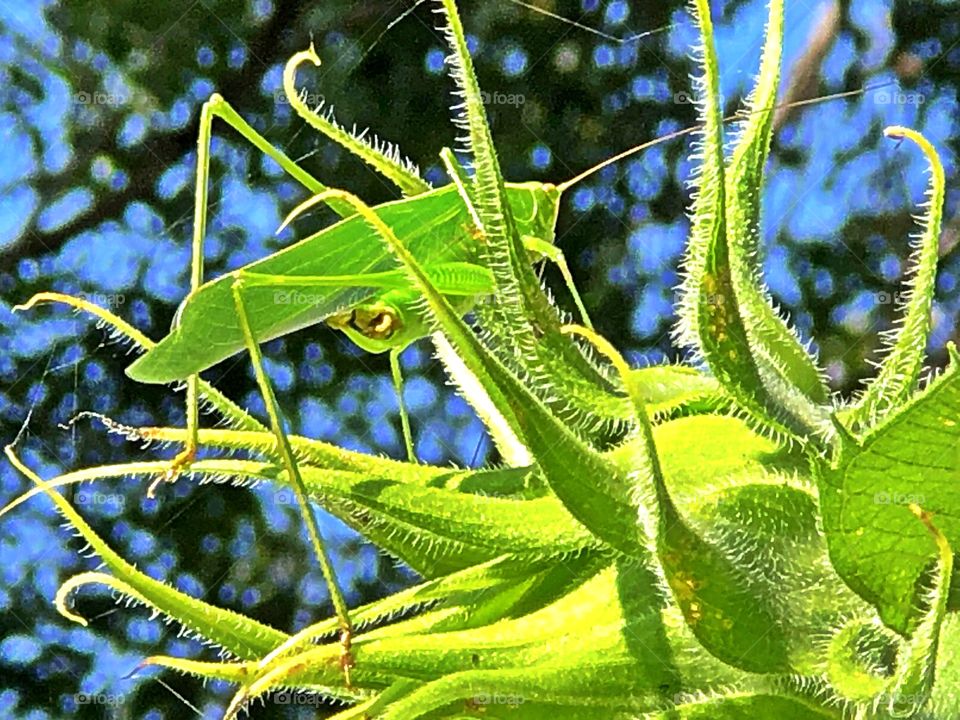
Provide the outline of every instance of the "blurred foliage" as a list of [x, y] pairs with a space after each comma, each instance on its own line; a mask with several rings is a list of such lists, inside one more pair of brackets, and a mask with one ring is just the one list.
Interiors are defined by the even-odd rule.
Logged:
[[[163, 387], [136, 386], [122, 376], [130, 356], [87, 320], [54, 308], [13, 316], [9, 308], [40, 289], [79, 293], [116, 311], [155, 338], [163, 333], [187, 287], [197, 123], [202, 100], [217, 90], [262, 133], [324, 181], [376, 202], [394, 197], [382, 179], [295, 120], [279, 89], [282, 62], [313, 39], [325, 65], [298, 78], [312, 102], [335, 105], [338, 119], [398, 143], [433, 182], [443, 182], [437, 152], [455, 141], [441, 41], [429, 1], [399, 20], [413, 2], [112, 2], [74, 0], [61, 4], [23, 3], [0, 13], [0, 122], [4, 130], [0, 224], [0, 404], [5, 442], [14, 439], [29, 413], [23, 444], [30, 465], [51, 471], [125, 459], [139, 450], [88, 419], [61, 429], [79, 410], [93, 410], [133, 425], [182, 423], [182, 397]], [[865, 94], [796, 110], [780, 120], [767, 198], [767, 271], [773, 293], [817, 345], [836, 391], [855, 391], [892, 317], [916, 201], [923, 191], [922, 160], [880, 139], [880, 129], [894, 123], [915, 126], [937, 144], [948, 167], [948, 192], [932, 360], [945, 361], [939, 348], [956, 335], [957, 231], [957, 85], [960, 78], [960, 10], [955, 2], [865, 2], [836, 6], [788, 3], [785, 97], [807, 98], [869, 86]], [[533, 5], [621, 39], [669, 25], [667, 31], [619, 43], [505, 0], [462, 3], [504, 168], [509, 179], [563, 180], [625, 148], [691, 124], [696, 116], [687, 94], [692, 29], [681, 2], [534, 0]], [[114, 614], [111, 598], [87, 594], [76, 601], [92, 628], [80, 629], [57, 616], [50, 601], [65, 570], [86, 567], [42, 499], [0, 522], [3, 584], [0, 590], [0, 715], [7, 717], [185, 717], [185, 704], [161, 684], [140, 678], [120, 681], [150, 652], [198, 653], [145, 618]], [[123, 553], [156, 574], [287, 630], [329, 612], [325, 592], [301, 540], [294, 510], [266, 488], [252, 493], [180, 482], [152, 503], [127, 482], [91, 489], [80, 509]], [[661, 145], [592, 178], [569, 194], [556, 232], [600, 331], [645, 360], [679, 359], [669, 339], [677, 260], [685, 237], [690, 140]], [[316, 328], [267, 345], [269, 363], [292, 428], [357, 449], [399, 454], [401, 446], [385, 358], [361, 354], [328, 329]], [[241, 265], [293, 239], [272, 235], [281, 218], [305, 193], [221, 126], [216, 126], [207, 274]], [[425, 342], [404, 355], [419, 454], [429, 462], [491, 462], [478, 420], [449, 392]], [[733, 113], [759, 53], [762, 1], [717, 4], [725, 108]], [[408, 576], [344, 529], [330, 524], [355, 601], [380, 596]], [[233, 359], [208, 374], [227, 394], [259, 410], [261, 406], [246, 359]], [[215, 695], [177, 678], [176, 692], [200, 708]], [[27, 483], [3, 466], [0, 503], [23, 491]], [[77, 705], [75, 692], [122, 694], [123, 704]], [[245, 547], [245, 562], [230, 568], [222, 548], [233, 542]], [[296, 238], [329, 218], [319, 213], [298, 223]], [[553, 269], [544, 278], [569, 308]], [[102, 638], [127, 637], [122, 648]]]

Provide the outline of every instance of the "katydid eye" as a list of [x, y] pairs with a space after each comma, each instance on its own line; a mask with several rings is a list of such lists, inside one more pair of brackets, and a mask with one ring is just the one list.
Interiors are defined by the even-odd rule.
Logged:
[[379, 340], [389, 340], [401, 326], [399, 318], [395, 313], [385, 310], [372, 313], [368, 311], [354, 310], [349, 323], [352, 328], [366, 337]]
[[374, 317], [370, 325], [370, 329], [379, 337], [389, 338], [395, 332], [394, 321], [394, 316], [385, 312], [382, 312]]

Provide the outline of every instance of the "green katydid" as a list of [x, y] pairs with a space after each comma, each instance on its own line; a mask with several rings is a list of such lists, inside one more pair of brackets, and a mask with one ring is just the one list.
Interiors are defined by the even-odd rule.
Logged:
[[[390, 352], [395, 377], [399, 382], [397, 356], [411, 343], [431, 333], [418, 307], [419, 297], [393, 259], [386, 255], [375, 232], [343, 202], [332, 198], [328, 204], [343, 219], [282, 251], [203, 284], [203, 240], [205, 231], [212, 118], [219, 117], [277, 163], [314, 195], [289, 215], [283, 226], [316, 202], [316, 197], [327, 189], [248, 125], [220, 95], [214, 95], [203, 107], [199, 142], [191, 292], [179, 309], [172, 332], [128, 368], [129, 377], [142, 382], [161, 383], [188, 379], [188, 430], [197, 429], [195, 374], [245, 349], [245, 340], [236, 315], [230, 286], [239, 279], [254, 336], [261, 342], [322, 322], [343, 331], [358, 346], [371, 353]], [[343, 131], [335, 122], [310, 110], [297, 95], [294, 84], [296, 69], [305, 62], [320, 63], [313, 49], [294, 55], [286, 65], [283, 85], [293, 108], [309, 123], [362, 158], [398, 186], [408, 197], [379, 205], [374, 209], [425, 265], [438, 288], [466, 314], [477, 298], [495, 292], [492, 275], [479, 262], [483, 239], [469, 196], [464, 172], [448, 149], [440, 155], [454, 183], [432, 190], [408, 165]], [[557, 263], [586, 326], [592, 326], [560, 249], [552, 243], [562, 192], [600, 169], [653, 145], [696, 131], [690, 127], [627, 150], [558, 185], [534, 182], [507, 184], [512, 211], [532, 262], [542, 257]], [[192, 461], [195, 444], [191, 443], [173, 464], [173, 476]], [[412, 441], [405, 431], [408, 453], [412, 455]]]
[[[244, 349], [250, 353], [275, 436], [278, 455], [295, 491], [310, 539], [323, 572], [341, 629], [342, 667], [349, 683], [351, 624], [288, 440], [281, 427], [278, 405], [263, 368], [258, 343], [322, 321], [342, 331], [363, 350], [374, 353], [389, 351], [408, 457], [415, 460], [409, 422], [403, 403], [398, 354], [411, 343], [431, 333], [419, 309], [420, 296], [384, 250], [379, 231], [371, 227], [360, 206], [324, 186], [254, 130], [221, 96], [214, 94], [203, 107], [199, 134], [190, 294], [178, 310], [174, 330], [127, 369], [131, 378], [146, 382], [168, 382], [187, 378], [187, 443], [166, 472], [148, 488], [151, 496], [161, 479], [172, 480], [194, 462], [198, 435], [200, 386], [198, 372]], [[314, 194], [294, 210], [280, 228], [321, 199], [342, 217], [341, 221], [272, 256], [210, 282], [203, 284], [203, 241], [205, 236], [212, 122], [218, 116]], [[299, 116], [356, 154], [395, 183], [409, 197], [377, 207], [375, 211], [426, 264], [432, 281], [465, 314], [479, 296], [492, 294], [496, 288], [492, 273], [478, 262], [483, 241], [482, 227], [468, 191], [468, 178], [449, 149], [440, 154], [454, 184], [433, 190], [407, 164], [344, 131], [333, 121], [309, 110], [295, 91], [295, 72], [303, 62], [321, 63], [313, 47], [290, 58], [284, 71], [284, 91]], [[530, 182], [509, 185], [511, 208], [532, 261], [542, 256], [557, 264], [588, 328], [591, 324], [561, 252], [552, 242], [561, 194], [567, 188], [608, 165], [653, 144], [694, 131], [690, 128], [622, 153], [559, 185]]]

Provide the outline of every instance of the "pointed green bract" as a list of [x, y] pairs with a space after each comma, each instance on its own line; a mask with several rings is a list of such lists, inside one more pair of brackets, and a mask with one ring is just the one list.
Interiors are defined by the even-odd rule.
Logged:
[[889, 347], [888, 354], [880, 366], [879, 374], [869, 384], [861, 397], [853, 407], [840, 415], [859, 431], [866, 431], [884, 419], [887, 413], [903, 404], [915, 390], [922, 370], [925, 352], [931, 329], [931, 313], [934, 295], [945, 187], [944, 169], [935, 149], [922, 135], [910, 129], [897, 126], [885, 128], [884, 135], [897, 139], [909, 139], [921, 149], [929, 162], [931, 178], [927, 191], [926, 213], [921, 219], [921, 233], [916, 239], [912, 256], [912, 267], [907, 299], [899, 303], [903, 313], [899, 328]]
[[[628, 389], [628, 394], [639, 394], [651, 416], [656, 417], [681, 411], [685, 408], [702, 407], [710, 409], [717, 408], [725, 402], [724, 394], [715, 380], [691, 368], [680, 366], [653, 366], [644, 368], [632, 369], [624, 381]], [[625, 414], [633, 415], [631, 410], [625, 410]]]
[[59, 510], [99, 556], [121, 584], [134, 589], [137, 599], [162, 612], [204, 638], [220, 646], [235, 656], [248, 659], [258, 657], [286, 638], [284, 634], [270, 627], [232, 611], [221, 609], [187, 595], [162, 582], [149, 577], [125, 561], [107, 545], [65, 499], [19, 461], [9, 445], [6, 449], [6, 456], [14, 466], [29, 478], [53, 500]]
[[746, 108], [747, 118], [739, 124], [737, 141], [725, 176], [726, 226], [732, 248], [731, 260], [739, 303], [744, 315], [746, 330], [765, 372], [779, 375], [811, 403], [822, 405], [828, 401], [829, 394], [814, 360], [773, 307], [760, 277], [761, 199], [765, 165], [769, 152], [780, 71], [784, 16], [784, 0], [771, 0], [759, 75]]
[[714, 375], [748, 412], [786, 432], [790, 431], [768, 404], [769, 396], [752, 352], [736, 290], [731, 257], [738, 249], [729, 244], [727, 230], [725, 165], [719, 94], [719, 71], [713, 39], [712, 21], [707, 0], [696, 0], [694, 5], [703, 43], [701, 48], [703, 76], [699, 83], [699, 99], [703, 128], [700, 150], [700, 165], [696, 182], [697, 193], [693, 206], [690, 239], [685, 260], [680, 339], [699, 349]]
[[[695, 530], [680, 513], [666, 485], [658, 451], [642, 395], [633, 388], [631, 396], [639, 429], [638, 475], [648, 483], [657, 505], [655, 542], [664, 577], [688, 625], [704, 647], [726, 663], [753, 672], [787, 672], [792, 670], [786, 624], [776, 614], [776, 599], [781, 587], [763, 588], [751, 583], [751, 569], [737, 562], [738, 553], [734, 547], [708, 541]], [[610, 358], [622, 378], [627, 378], [630, 372], [626, 363], [609, 342], [586, 329], [570, 328], [593, 342], [601, 353]], [[765, 511], [764, 503], [759, 503], [757, 510]]]
[[909, 508], [931, 534], [937, 551], [937, 558], [922, 605], [926, 608], [916, 624], [899, 660], [899, 668], [891, 688], [888, 706], [892, 712], [902, 716], [916, 713], [926, 705], [931, 696], [934, 687], [940, 635], [947, 612], [947, 607], [954, 566], [954, 554], [949, 542], [925, 511], [915, 504]]
[[724, 232], [724, 168], [722, 126], [719, 104], [719, 72], [713, 40], [712, 24], [709, 7], [706, 0], [698, 0], [692, 4], [695, 18], [700, 28], [701, 44], [696, 50], [700, 57], [703, 75], [694, 80], [703, 127], [697, 139], [699, 163], [695, 182], [696, 192], [692, 208], [691, 229], [684, 260], [684, 276], [680, 301], [681, 319], [677, 334], [681, 342], [691, 347], [699, 347], [704, 331], [701, 327], [701, 298], [709, 254]]
[[[363, 476], [316, 471], [307, 466], [303, 468], [304, 481], [311, 494], [338, 516], [429, 577], [449, 572], [508, 553], [518, 562], [532, 563], [550, 557], [568, 556], [598, 545], [592, 535], [575, 520], [559, 500], [554, 496], [526, 499], [510, 499], [400, 483]], [[525, 523], [530, 516], [538, 518], [537, 524]]]
[[[456, 121], [465, 132], [468, 149], [473, 158], [474, 172], [472, 185], [465, 202], [472, 203], [483, 239], [483, 258], [495, 275], [498, 289], [494, 302], [479, 305], [477, 313], [490, 338], [489, 348], [510, 370], [523, 376], [528, 375], [541, 390], [539, 397], [557, 414], [563, 416], [581, 437], [599, 434], [614, 421], [609, 384], [604, 377], [560, 332], [561, 321], [557, 310], [544, 293], [530, 263], [523, 239], [525, 235], [552, 244], [561, 190], [552, 185], [541, 186], [551, 200], [539, 213], [546, 222], [534, 232], [524, 230], [514, 203], [510, 202], [491, 135], [481, 92], [474, 70], [462, 24], [454, 0], [439, 0], [446, 20], [446, 32], [451, 51], [448, 63], [462, 101], [456, 107]], [[584, 417], [587, 412], [594, 416], [588, 420]]]
[[760, 190], [770, 139], [772, 113], [778, 80], [783, 28], [783, 3], [779, 0], [772, 2], [760, 73], [750, 102], [750, 119], [742, 124], [740, 137], [729, 166], [725, 163], [719, 93], [719, 73], [707, 0], [698, 0], [694, 4], [703, 42], [702, 53], [703, 77], [700, 82], [703, 131], [690, 237], [685, 262], [681, 302], [680, 340], [698, 349], [714, 374], [742, 408], [771, 430], [800, 439], [829, 433], [829, 412], [819, 404], [826, 401], [826, 390], [812, 359], [770, 304], [762, 285], [756, 259], [760, 226]]
[[284, 90], [288, 100], [295, 111], [304, 121], [360, 158], [375, 170], [388, 178], [407, 195], [416, 195], [430, 191], [430, 185], [420, 178], [415, 166], [409, 161], [401, 158], [399, 149], [385, 142], [371, 141], [349, 133], [333, 119], [331, 112], [321, 116], [320, 108], [312, 109], [305, 104], [300, 93], [296, 89], [296, 71], [301, 64], [307, 62], [320, 66], [321, 62], [312, 44], [310, 48], [295, 55], [286, 63], [283, 80]]

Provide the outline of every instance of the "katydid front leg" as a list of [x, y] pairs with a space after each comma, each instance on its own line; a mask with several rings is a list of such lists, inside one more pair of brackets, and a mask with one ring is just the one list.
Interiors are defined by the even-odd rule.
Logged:
[[351, 649], [353, 632], [346, 604], [336, 578], [331, 560], [322, 539], [296, 459], [282, 426], [278, 404], [271, 385], [264, 369], [259, 345], [253, 334], [242, 295], [243, 277], [238, 277], [231, 287], [239, 320], [253, 365], [256, 377], [277, 442], [277, 451], [297, 499], [306, 528], [323, 574], [340, 627], [341, 665], [347, 687], [350, 687], [350, 670], [353, 664]]
[[594, 329], [585, 306], [577, 289], [563, 253], [556, 245], [536, 237], [525, 235], [521, 239], [525, 248], [530, 252], [536, 253], [557, 266], [572, 297], [581, 315], [582, 321], [587, 328]]

